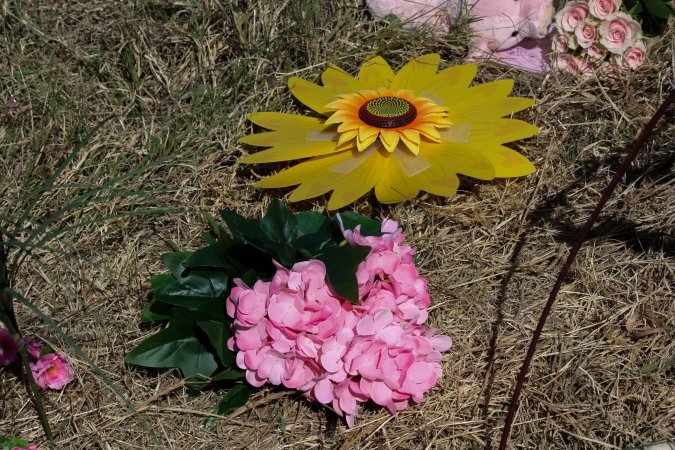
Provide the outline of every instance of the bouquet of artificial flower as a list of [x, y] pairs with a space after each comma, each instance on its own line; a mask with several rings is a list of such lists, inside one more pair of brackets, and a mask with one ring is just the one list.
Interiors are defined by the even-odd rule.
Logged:
[[246, 219], [231, 211], [220, 212], [231, 234], [211, 219], [214, 235], [205, 235], [208, 246], [193, 252], [175, 252], [162, 256], [171, 273], [152, 277], [153, 298], [143, 314], [144, 321], [168, 321], [168, 326], [142, 343], [126, 357], [127, 362], [150, 367], [179, 367], [192, 388], [200, 389], [210, 383], [227, 383], [227, 390], [215, 413], [222, 414], [246, 402], [253, 388], [267, 383], [297, 390], [311, 400], [330, 406], [352, 426], [361, 404], [370, 400], [394, 413], [422, 399], [424, 394], [434, 386], [441, 374], [441, 353], [451, 348], [452, 340], [426, 327], [430, 301], [426, 280], [418, 273], [413, 260], [414, 249], [404, 244], [404, 237], [396, 222], [387, 219], [381, 224], [354, 213], [344, 213], [330, 218], [316, 212], [307, 211], [294, 214], [277, 201], [273, 201], [266, 216], [260, 220]]
[[341, 229], [349, 245], [370, 247], [369, 254], [356, 270], [360, 299], [355, 305], [339, 297], [326, 282], [326, 268], [323, 262], [315, 259], [296, 263], [290, 270], [278, 264], [276, 272], [271, 281], [258, 281], [250, 288], [238, 279], [227, 301], [227, 314], [234, 318], [234, 336], [228, 342], [228, 347], [237, 353], [237, 365], [246, 371], [246, 380], [255, 387], [268, 383], [298, 390], [312, 400], [331, 405], [352, 427], [360, 404], [369, 400], [388, 408], [392, 414], [408, 406], [410, 400], [418, 404], [425, 393], [435, 385], [441, 373], [441, 353], [452, 346], [450, 337], [437, 335], [424, 325], [430, 303], [426, 279], [420, 276], [412, 260], [413, 248], [401, 244], [404, 238], [396, 222], [387, 219], [381, 226], [382, 236], [362, 236], [359, 225], [353, 230]]
[[646, 43], [643, 38], [641, 25], [628, 14], [620, 11], [622, 0], [581, 0], [568, 2], [555, 16], [555, 23], [558, 33], [553, 39], [552, 46], [553, 53], [552, 64], [556, 68], [570, 72], [589, 76], [599, 72], [614, 74], [639, 67], [644, 61], [647, 49]]

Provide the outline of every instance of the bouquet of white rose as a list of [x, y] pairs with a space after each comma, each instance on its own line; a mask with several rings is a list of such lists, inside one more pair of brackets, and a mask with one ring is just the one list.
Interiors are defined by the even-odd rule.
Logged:
[[553, 67], [576, 74], [589, 75], [600, 73], [611, 75], [638, 68], [644, 61], [648, 45], [643, 37], [641, 24], [628, 14], [620, 10], [623, 0], [580, 0], [567, 3], [555, 16], [555, 23], [558, 33], [553, 39], [552, 46], [553, 54], [551, 59]]

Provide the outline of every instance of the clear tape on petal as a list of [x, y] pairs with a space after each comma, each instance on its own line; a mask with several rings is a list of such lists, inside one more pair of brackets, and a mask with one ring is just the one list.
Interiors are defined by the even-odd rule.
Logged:
[[434, 95], [427, 92], [422, 92], [419, 96], [430, 100], [434, 102], [436, 105], [441, 106], [446, 104], [446, 101], [439, 97]]
[[455, 125], [451, 125], [447, 128], [438, 132], [442, 140], [447, 142], [462, 143], [468, 143], [470, 134], [470, 124], [459, 124]]
[[406, 148], [400, 144], [394, 149], [393, 157], [396, 158], [402, 168], [408, 177], [412, 177], [418, 174], [432, 166], [432, 164], [421, 157], [415, 155]]
[[381, 144], [377, 143], [372, 145], [364, 151], [360, 152], [356, 152], [356, 155], [329, 168], [330, 172], [345, 174], [351, 173], [353, 171], [357, 168], [367, 160], [378, 150], [382, 147]]
[[312, 130], [307, 133], [306, 137], [306, 141], [338, 141], [339, 133], [335, 132], [320, 131]]

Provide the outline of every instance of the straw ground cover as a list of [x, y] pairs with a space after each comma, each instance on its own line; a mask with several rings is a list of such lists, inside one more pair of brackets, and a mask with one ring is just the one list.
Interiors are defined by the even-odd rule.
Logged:
[[[130, 399], [156, 436], [150, 436], [143, 423], [62, 339], [24, 307], [17, 307], [22, 328], [72, 356], [78, 378], [61, 393], [46, 393], [47, 410], [56, 436], [54, 444], [46, 444], [25, 390], [11, 373], [0, 371], [0, 433], [19, 434], [48, 448], [243, 448], [444, 449], [489, 448], [497, 443], [517, 373], [546, 296], [574, 238], [631, 142], [665, 96], [673, 77], [673, 25], [660, 40], [640, 72], [613, 82], [577, 79], [567, 75], [533, 75], [496, 65], [481, 65], [477, 82], [515, 77], [515, 95], [536, 98], [536, 106], [518, 116], [542, 128], [540, 134], [518, 145], [539, 170], [528, 178], [487, 184], [464, 179], [458, 195], [447, 200], [427, 195], [394, 207], [381, 206], [370, 195], [353, 206], [362, 214], [398, 219], [418, 253], [419, 268], [429, 280], [433, 303], [431, 324], [455, 339], [455, 346], [443, 359], [443, 378], [421, 405], [409, 408], [393, 419], [382, 409], [365, 410], [354, 429], [328, 427], [325, 411], [284, 390], [263, 389], [249, 405], [205, 430], [202, 425], [219, 399], [218, 391], [191, 394], [175, 372], [124, 366], [123, 356], [152, 331], [139, 328], [139, 315], [147, 300], [150, 276], [163, 270], [159, 256], [172, 248], [195, 249], [207, 214], [227, 206], [250, 216], [262, 214], [273, 196], [285, 196], [285, 190], [261, 192], [250, 187], [253, 181], [279, 168], [241, 167], [236, 158], [256, 150], [236, 143], [239, 137], [252, 131], [244, 114], [256, 111], [305, 111], [291, 97], [284, 81], [293, 74], [314, 81], [329, 61], [353, 72], [365, 57], [379, 52], [395, 67], [421, 53], [440, 52], [445, 65], [461, 63], [469, 43], [463, 27], [446, 36], [402, 31], [397, 23], [375, 23], [350, 2], [325, 1], [212, 1], [165, 2], [5, 1], [1, 3], [0, 126], [0, 212], [17, 216], [30, 206], [24, 237], [65, 207], [49, 229], [66, 231], [34, 251], [17, 274], [15, 288], [50, 316]], [[673, 370], [661, 367], [642, 375], [639, 368], [674, 356], [675, 215], [672, 108], [605, 209], [594, 233], [581, 252], [549, 320], [527, 380], [510, 442], [511, 448], [622, 448], [675, 435]], [[108, 117], [58, 179], [56, 186], [31, 205], [29, 196], [65, 159], [75, 145]], [[322, 209], [326, 199], [292, 205], [293, 209]], [[88, 192], [97, 193], [68, 208], [73, 199]], [[3, 104], [11, 94], [19, 102]]]

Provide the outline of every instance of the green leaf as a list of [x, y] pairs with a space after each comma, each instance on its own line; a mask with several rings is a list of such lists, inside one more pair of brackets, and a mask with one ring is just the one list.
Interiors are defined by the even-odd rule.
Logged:
[[660, 369], [665, 369], [675, 364], [675, 356], [673, 356], [660, 361], [644, 366], [640, 368], [640, 374], [647, 374], [655, 372]]
[[13, 448], [26, 448], [29, 446], [29, 442], [20, 438], [12, 436], [0, 436], [0, 445], [3, 450], [10, 450]]
[[224, 310], [225, 300], [228, 293], [228, 286], [229, 276], [224, 272], [214, 271], [190, 270], [185, 278], [169, 283], [163, 284], [154, 291], [153, 297], [155, 301], [177, 306], [190, 310], [205, 312], [215, 317], [224, 317]]
[[330, 247], [337, 247], [338, 243], [333, 235], [333, 223], [329, 220], [325, 220], [320, 229], [313, 233], [300, 236], [293, 244], [305, 258], [310, 259]]
[[247, 219], [231, 210], [221, 210], [220, 215], [230, 231], [235, 241], [242, 243], [254, 243], [264, 239], [264, 235], [260, 228], [258, 221]]
[[298, 222], [294, 214], [289, 210], [277, 199], [273, 199], [265, 216], [260, 221], [260, 228], [270, 241], [289, 245], [296, 239]]
[[[245, 405], [253, 391], [253, 390], [250, 386], [243, 384], [237, 384], [227, 391], [219, 403], [214, 410], [214, 414], [220, 415], [224, 415], [233, 410], [241, 406]], [[204, 424], [207, 428], [211, 427], [215, 424], [216, 418], [214, 417], [210, 417], [205, 420]]]
[[316, 233], [323, 229], [325, 225], [330, 223], [330, 219], [322, 214], [315, 211], [304, 211], [296, 214], [297, 226], [297, 236], [300, 237]]
[[270, 277], [275, 273], [276, 269], [272, 262], [274, 255], [260, 249], [247, 244], [234, 244], [228, 248], [227, 255], [231, 262], [236, 268], [237, 276], [241, 277], [240, 275], [252, 270], [261, 278], [266, 278]]
[[344, 246], [331, 248], [316, 256], [326, 265], [327, 277], [327, 281], [334, 291], [337, 294], [354, 304], [358, 303], [358, 285], [355, 272], [357, 267], [366, 257], [370, 253], [371, 247], [365, 246]]
[[241, 244], [247, 244], [257, 249], [269, 258], [273, 258], [287, 267], [302, 259], [292, 244], [297, 237], [297, 229], [298, 223], [295, 215], [286, 208], [277, 200], [273, 200], [266, 215], [261, 220], [249, 220], [230, 210], [224, 210], [219, 213], [227, 225], [235, 241]]
[[183, 312], [179, 314], [174, 310], [171, 315], [168, 327], [145, 340], [128, 354], [124, 360], [128, 363], [141, 366], [157, 368], [180, 368], [185, 378], [190, 378], [202, 375], [208, 377], [216, 371], [218, 365], [213, 355], [196, 336], [195, 329], [195, 317]]
[[662, 0], [641, 0], [644, 4], [646, 9], [650, 15], [656, 18], [663, 19], [668, 19], [673, 13], [672, 7], [667, 4]]
[[[340, 218], [345, 229], [354, 230], [356, 226], [361, 225], [360, 231], [363, 236], [382, 236], [381, 227], [380, 223], [367, 217], [354, 212], [346, 212], [342, 213], [339, 213]], [[334, 220], [337, 222], [337, 216]]]
[[196, 251], [181, 263], [186, 268], [206, 267], [211, 268], [222, 268], [231, 273], [233, 269], [231, 264], [226, 256], [227, 248], [229, 246], [219, 243], [202, 248]]
[[162, 262], [166, 265], [169, 270], [174, 277], [174, 278], [178, 279], [182, 278], [182, 275], [186, 268], [182, 265], [183, 261], [187, 260], [192, 254], [192, 252], [172, 252], [161, 255]]
[[228, 367], [232, 366], [235, 361], [235, 353], [231, 351], [227, 348], [227, 341], [232, 335], [228, 324], [222, 321], [207, 320], [209, 321], [198, 321], [197, 325], [207, 336], [223, 366]]
[[245, 371], [237, 368], [230, 368], [232, 369], [227, 369], [217, 373], [212, 376], [211, 379], [214, 382], [241, 379], [245, 377]]

